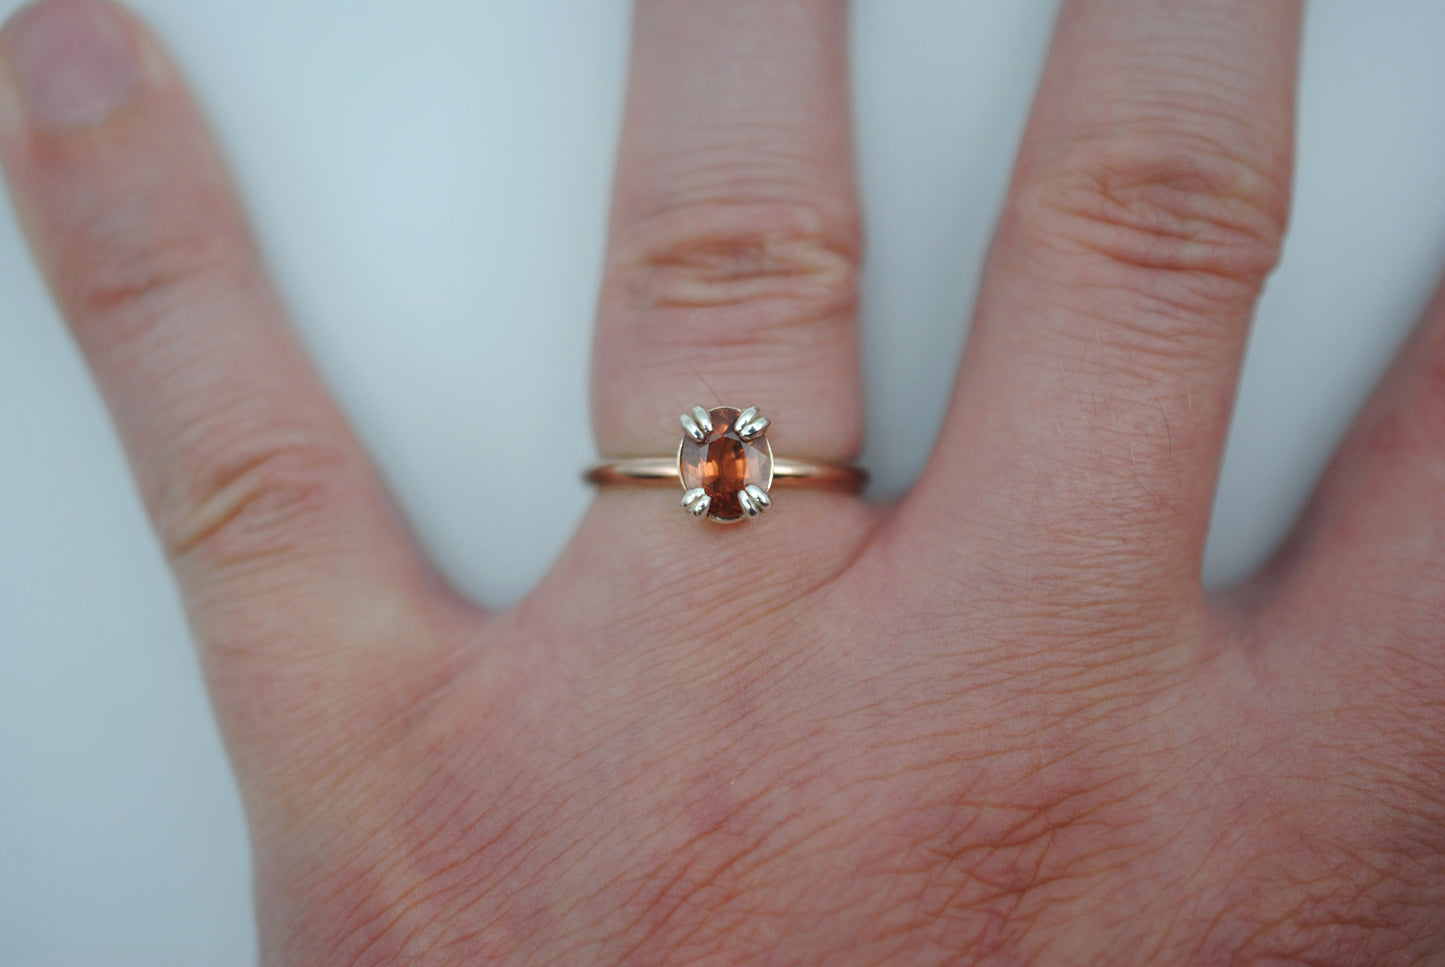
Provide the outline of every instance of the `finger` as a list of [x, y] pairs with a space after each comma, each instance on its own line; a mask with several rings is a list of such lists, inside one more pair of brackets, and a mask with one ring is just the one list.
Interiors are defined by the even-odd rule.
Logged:
[[593, 424], [600, 452], [616, 456], [661, 453], [679, 439], [678, 417], [695, 405], [759, 406], [774, 423], [768, 434], [778, 451], [796, 457], [851, 458], [859, 446], [862, 425], [853, 316], [859, 232], [853, 184], [844, 59], [847, 5], [837, 0], [804, 0], [783, 5], [766, 0], [644, 0], [636, 6], [631, 75], [615, 187], [607, 264], [598, 320], [593, 369]]
[[1197, 599], [1201, 554], [1241, 351], [1256, 298], [1278, 254], [1286, 216], [1300, 4], [1230, 0], [1185, 4], [1137, 0], [1071, 0], [1062, 11], [989, 262], [957, 391], [937, 450], [901, 521], [957, 559], [978, 556], [969, 523], [982, 520], [1005, 537], [996, 546], [1024, 564], [1013, 571], [1034, 587], [1043, 568], [1108, 595], [1132, 587], [1153, 595], [1161, 588]]
[[[1416, 332], [1402, 349], [1328, 467], [1307, 510], [1279, 553], [1244, 595], [1267, 603], [1262, 613], [1280, 627], [1310, 628], [1315, 634], [1294, 635], [1295, 647], [1282, 649], [1281, 662], [1307, 667], [1314, 676], [1372, 691], [1368, 684], [1389, 681], [1390, 705], [1403, 714], [1411, 703], [1430, 703], [1438, 710], [1445, 701], [1445, 652], [1440, 648], [1445, 620], [1445, 289], [1442, 285]], [[1336, 641], [1353, 643], [1350, 648], [1334, 647]]]
[[179, 580], [211, 680], [222, 724], [231, 733], [284, 735], [299, 713], [325, 724], [336, 696], [314, 687], [366, 666], [341, 652], [413, 639], [433, 580], [411, 546], [364, 456], [285, 324], [212, 141], [172, 66], [134, 20], [102, 0], [45, 0], [20, 12], [0, 35], [0, 156], [34, 253], [106, 398], [134, 469], [139, 489]]
[[[1445, 709], [1445, 416], [1445, 289], [1443, 285], [1338, 449], [1304, 514], [1279, 552], [1256, 578], [1220, 595], [1250, 619], [1250, 638], [1271, 645], [1250, 650], [1257, 680], [1289, 687], [1271, 688], [1271, 702], [1296, 722], [1297, 733], [1313, 736], [1336, 754], [1334, 775], [1353, 775], [1376, 803], [1390, 803], [1393, 828], [1416, 832], [1412, 843], [1437, 842], [1442, 825], [1441, 775], [1445, 775], [1445, 747], [1441, 741]], [[1414, 857], [1439, 856], [1439, 849], [1418, 848]]]

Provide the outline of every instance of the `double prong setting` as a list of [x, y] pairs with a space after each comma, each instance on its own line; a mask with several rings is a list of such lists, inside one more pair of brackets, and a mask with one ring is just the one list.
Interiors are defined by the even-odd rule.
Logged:
[[755, 518], [771, 506], [771, 499], [767, 492], [755, 484], [749, 484], [737, 493], [737, 499], [745, 514], [750, 518]]
[[706, 514], [711, 504], [711, 499], [702, 487], [697, 487], [686, 490], [681, 500], [682, 506], [690, 512], [693, 517], [701, 517]]
[[772, 506], [770, 491], [773, 477], [772, 451], [765, 434], [770, 422], [754, 405], [743, 409], [721, 406], [709, 410], [701, 406], [695, 406], [679, 417], [684, 435], [678, 454], [678, 472], [684, 489], [681, 504], [695, 518], [707, 518], [718, 523], [729, 523], [757, 517]]
[[750, 441], [760, 436], [766, 429], [770, 422], [766, 417], [761, 415], [756, 407], [749, 407], [740, 413], [733, 425], [739, 436], [745, 441]]
[[714, 428], [709, 412], [701, 406], [694, 406], [690, 412], [683, 414], [680, 418], [680, 422], [686, 435], [696, 443], [703, 443]]

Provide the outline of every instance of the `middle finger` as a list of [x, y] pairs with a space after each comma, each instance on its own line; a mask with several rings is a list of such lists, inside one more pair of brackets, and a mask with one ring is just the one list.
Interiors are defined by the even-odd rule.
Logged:
[[959, 536], [981, 519], [1007, 538], [997, 544], [1027, 587], [1051, 575], [1089, 595], [1127, 590], [1197, 602], [1200, 560], [1244, 337], [1264, 280], [1278, 256], [1285, 221], [1293, 139], [1293, 111], [1300, 5], [1292, 0], [1160, 3], [1155, 0], [1073, 0], [1064, 4], [985, 277], [960, 383], [940, 444], [899, 521], [960, 568], [979, 550]]

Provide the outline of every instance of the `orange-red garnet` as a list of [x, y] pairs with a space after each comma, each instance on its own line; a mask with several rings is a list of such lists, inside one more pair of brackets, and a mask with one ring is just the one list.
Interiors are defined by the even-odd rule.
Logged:
[[701, 443], [684, 436], [679, 457], [679, 468], [684, 489], [701, 488], [710, 499], [707, 516], [721, 520], [734, 520], [745, 516], [738, 498], [738, 493], [751, 483], [767, 491], [772, 478], [772, 459], [769, 446], [762, 434], [745, 441], [733, 426], [741, 411], [731, 407], [718, 407], [709, 411], [712, 429]]

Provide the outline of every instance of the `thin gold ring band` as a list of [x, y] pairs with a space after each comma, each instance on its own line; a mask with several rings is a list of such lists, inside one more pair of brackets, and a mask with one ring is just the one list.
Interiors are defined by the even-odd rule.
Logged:
[[[861, 490], [867, 484], [868, 474], [864, 469], [855, 466], [793, 459], [772, 458], [773, 483], [779, 485], [818, 487], [853, 492]], [[583, 477], [586, 481], [599, 486], [632, 485], [678, 485], [680, 476], [677, 457], [639, 457], [603, 462], [588, 469]]]

